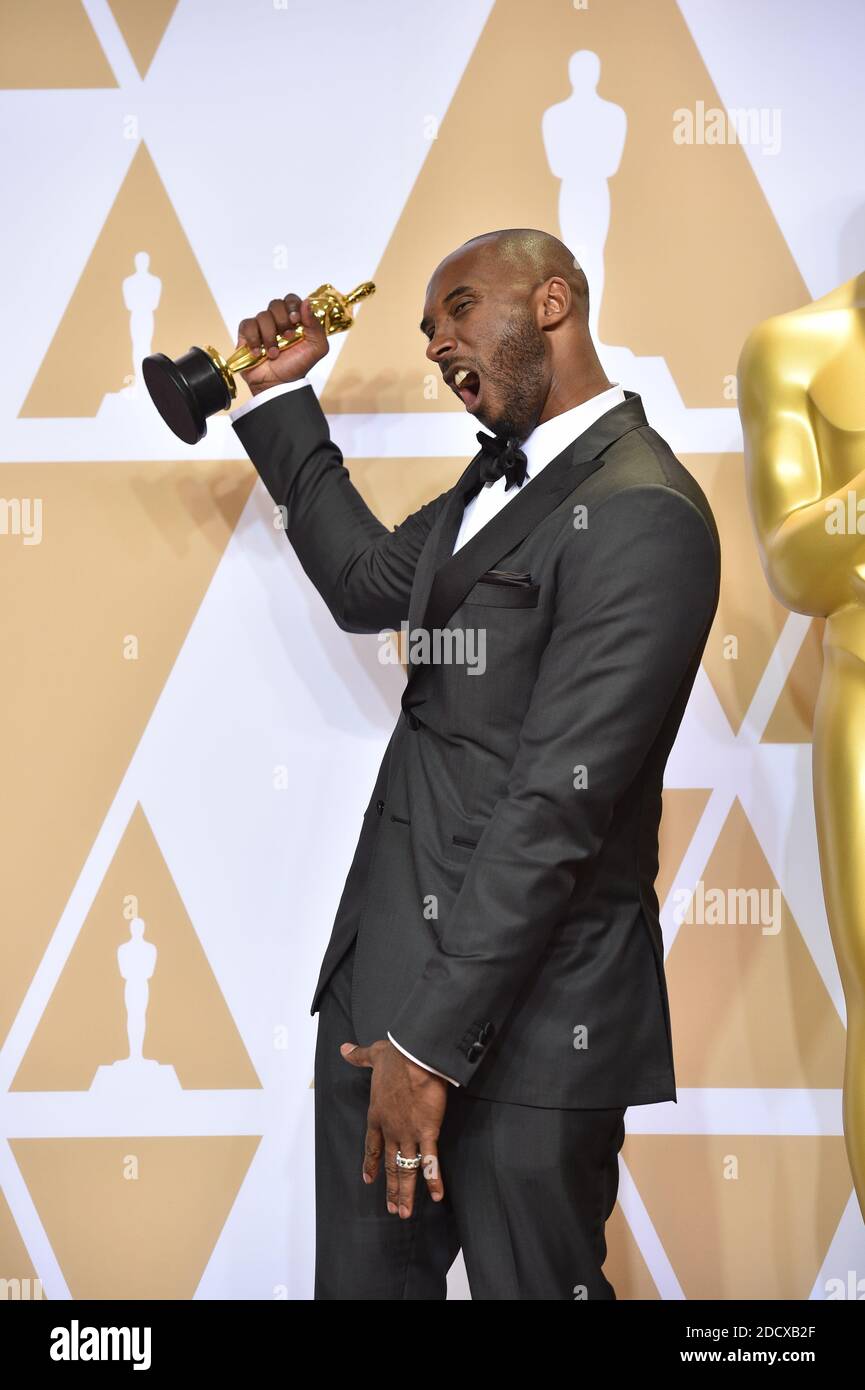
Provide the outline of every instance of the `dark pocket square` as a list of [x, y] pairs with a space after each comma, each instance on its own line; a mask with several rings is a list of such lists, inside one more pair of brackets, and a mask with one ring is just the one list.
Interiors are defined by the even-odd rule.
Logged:
[[492, 569], [486, 572], [480, 576], [478, 582], [507, 585], [530, 586], [532, 582], [530, 572], [513, 572]]

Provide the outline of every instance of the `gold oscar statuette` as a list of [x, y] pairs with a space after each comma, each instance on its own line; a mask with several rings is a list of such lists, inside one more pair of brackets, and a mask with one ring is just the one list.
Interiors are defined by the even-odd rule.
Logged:
[[[239, 347], [226, 358], [211, 346], [191, 348], [174, 361], [160, 352], [143, 358], [142, 373], [150, 396], [165, 423], [184, 443], [195, 444], [205, 436], [207, 418], [228, 407], [237, 395], [235, 375], [253, 367], [266, 356], [266, 350]], [[353, 305], [375, 292], [374, 282], [364, 281], [347, 294], [342, 294], [329, 284], [320, 285], [309, 297], [310, 308], [328, 335], [345, 331], [353, 324]], [[281, 351], [288, 349], [304, 337], [304, 326], [299, 324], [290, 337], [277, 336], [276, 343]]]
[[860, 1208], [865, 1217], [865, 737], [865, 365], [865, 276], [865, 271], [815, 301], [766, 321], [751, 332], [742, 351], [738, 371], [738, 399], [744, 437], [748, 498], [760, 556], [770, 589], [787, 609], [824, 619], [822, 672], [813, 723], [812, 778], [817, 844], [828, 924], [846, 1002], [847, 1036], [842, 1113], [846, 1149]]

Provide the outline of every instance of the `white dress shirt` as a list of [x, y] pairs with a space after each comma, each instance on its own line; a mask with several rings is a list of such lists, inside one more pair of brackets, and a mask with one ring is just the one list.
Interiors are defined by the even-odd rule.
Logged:
[[[625, 400], [624, 389], [615, 382], [608, 389], [538, 425], [521, 445], [528, 461], [523, 487], [580, 435], [605, 413]], [[453, 549], [453, 554], [493, 518], [522, 489], [515, 485], [506, 491], [506, 479], [502, 477], [484, 485], [465, 507], [461, 524]], [[304, 377], [297, 381], [269, 387], [229, 413], [231, 420], [235, 421], [252, 409], [276, 396], [309, 384]], [[418, 1065], [458, 1086], [458, 1082], [424, 1063], [407, 1052], [388, 1031], [388, 1038], [398, 1050]]]

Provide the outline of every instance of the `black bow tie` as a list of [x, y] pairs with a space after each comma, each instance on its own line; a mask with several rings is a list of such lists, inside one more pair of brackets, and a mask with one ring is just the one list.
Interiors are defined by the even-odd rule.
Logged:
[[520, 447], [518, 439], [491, 435], [481, 430], [476, 437], [483, 451], [480, 467], [480, 477], [483, 484], [492, 483], [502, 476], [506, 477], [505, 492], [514, 483], [520, 487], [526, 477], [527, 465], [527, 457]]

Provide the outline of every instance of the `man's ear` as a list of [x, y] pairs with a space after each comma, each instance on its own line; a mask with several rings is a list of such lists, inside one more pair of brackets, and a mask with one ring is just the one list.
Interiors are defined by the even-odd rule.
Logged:
[[545, 330], [554, 328], [565, 319], [570, 311], [573, 296], [567, 281], [555, 275], [541, 287], [538, 314], [539, 327]]

